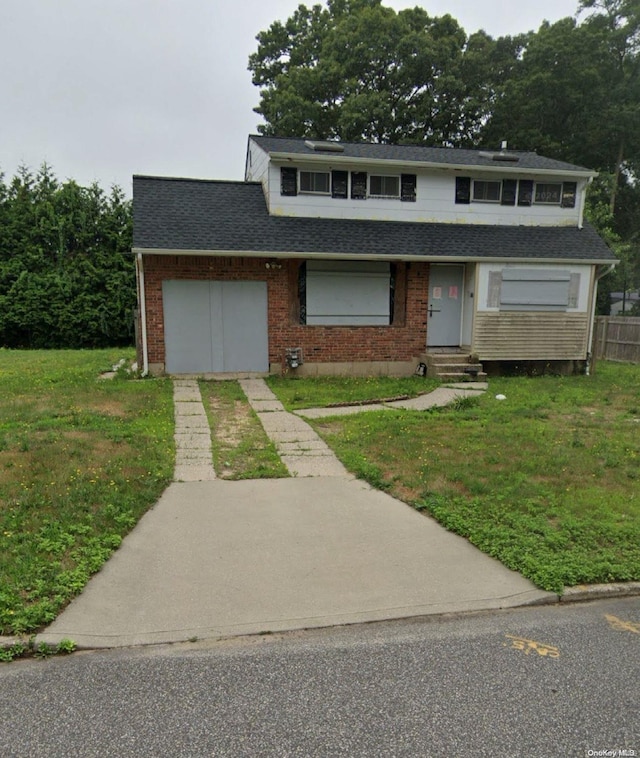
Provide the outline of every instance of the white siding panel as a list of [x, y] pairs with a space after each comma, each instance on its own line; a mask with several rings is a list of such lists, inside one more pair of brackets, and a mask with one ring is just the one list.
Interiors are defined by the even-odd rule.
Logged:
[[[564, 209], [559, 206], [535, 204], [529, 207], [503, 206], [497, 203], [487, 203], [473, 202], [468, 205], [455, 203], [455, 176], [461, 172], [438, 170], [420, 171], [407, 166], [403, 173], [417, 173], [416, 202], [406, 202], [393, 198], [369, 198], [361, 200], [334, 198], [327, 194], [299, 194], [295, 196], [281, 196], [280, 191], [280, 165], [272, 163], [269, 168], [268, 197], [270, 212], [275, 215], [326, 218], [387, 220], [411, 222], [456, 223], [466, 223], [500, 225], [556, 226], [560, 225], [577, 226], [579, 219], [579, 202], [574, 209]], [[303, 170], [329, 171], [334, 170], [350, 170], [355, 167], [347, 167], [329, 162], [325, 165], [297, 163], [296, 168]], [[356, 167], [368, 173], [380, 174], [384, 172], [378, 167]], [[479, 176], [475, 178], [496, 178], [496, 175]], [[583, 184], [579, 183], [578, 192]]]

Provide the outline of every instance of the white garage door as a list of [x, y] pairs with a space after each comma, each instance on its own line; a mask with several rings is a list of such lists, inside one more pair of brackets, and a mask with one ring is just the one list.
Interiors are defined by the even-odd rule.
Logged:
[[165, 341], [165, 370], [171, 374], [222, 372], [268, 372], [267, 287], [266, 282], [241, 281], [197, 281], [171, 280], [163, 282], [163, 298]]

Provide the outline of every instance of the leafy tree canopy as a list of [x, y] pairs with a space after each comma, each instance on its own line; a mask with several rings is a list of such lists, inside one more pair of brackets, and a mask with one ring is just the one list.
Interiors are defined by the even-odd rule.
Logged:
[[24, 165], [7, 185], [0, 173], [0, 346], [18, 348], [102, 347], [129, 344], [133, 341], [133, 310], [136, 300], [134, 262], [131, 252], [131, 205], [119, 187], [113, 187], [109, 195], [105, 194], [96, 183], [85, 189], [71, 180], [60, 183], [46, 163], [35, 175]]
[[350, 141], [365, 140], [390, 143], [427, 141], [449, 145], [474, 144], [484, 120], [488, 117], [497, 82], [506, 76], [515, 62], [524, 40], [506, 38], [497, 43], [482, 31], [469, 38], [452, 16], [432, 17], [419, 7], [398, 12], [383, 6], [380, 0], [328, 0], [327, 7], [301, 5], [286, 23], [276, 22], [257, 36], [258, 50], [248, 60], [254, 83], [261, 88], [261, 104], [255, 109], [267, 122], [259, 127], [260, 133], [313, 138], [337, 138]]

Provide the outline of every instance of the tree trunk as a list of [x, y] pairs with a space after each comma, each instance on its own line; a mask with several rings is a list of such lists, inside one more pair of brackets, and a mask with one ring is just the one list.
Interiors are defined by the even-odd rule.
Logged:
[[610, 200], [610, 212], [612, 216], [614, 214], [619, 180], [624, 156], [624, 141], [622, 138], [620, 141], [618, 154], [614, 171], [614, 175], [611, 189]]

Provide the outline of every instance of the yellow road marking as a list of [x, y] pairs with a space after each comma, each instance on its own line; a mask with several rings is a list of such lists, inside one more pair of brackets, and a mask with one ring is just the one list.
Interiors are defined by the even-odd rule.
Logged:
[[640, 623], [625, 621], [613, 615], [605, 614], [605, 617], [613, 629], [620, 631], [626, 631], [637, 634], [640, 634]]
[[547, 644], [508, 634], [504, 635], [511, 640], [511, 644], [510, 649], [516, 649], [522, 651], [526, 655], [534, 651], [541, 656], [552, 658], [556, 658], [560, 657], [560, 653], [557, 647], [552, 645]]

